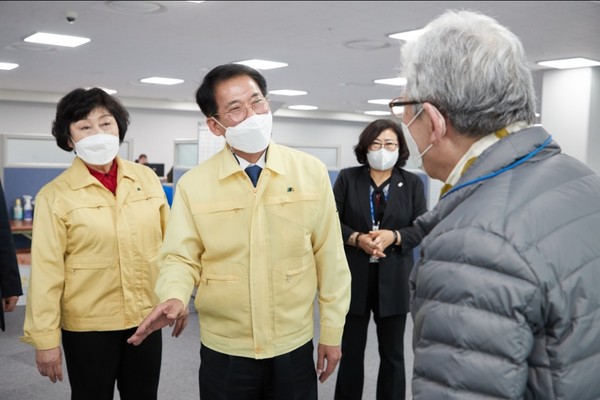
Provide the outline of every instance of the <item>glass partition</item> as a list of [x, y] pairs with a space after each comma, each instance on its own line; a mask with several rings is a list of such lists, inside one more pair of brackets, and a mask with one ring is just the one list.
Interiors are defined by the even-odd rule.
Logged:
[[309, 146], [305, 145], [283, 144], [284, 145], [310, 154], [321, 160], [325, 164], [329, 170], [339, 170], [340, 168], [341, 159], [340, 155], [341, 151], [341, 146]]
[[[67, 167], [71, 164], [74, 156], [74, 152], [67, 152], [59, 148], [56, 144], [55, 138], [51, 135], [33, 134], [4, 134], [3, 137], [3, 166], [6, 167], [38, 166]], [[123, 158], [128, 160], [131, 159], [130, 150], [130, 140], [126, 139], [121, 145], [119, 151], [119, 155]]]
[[198, 164], [198, 141], [194, 139], [174, 139], [174, 147], [175, 151], [174, 156], [174, 168], [182, 168], [180, 167], [190, 168]]

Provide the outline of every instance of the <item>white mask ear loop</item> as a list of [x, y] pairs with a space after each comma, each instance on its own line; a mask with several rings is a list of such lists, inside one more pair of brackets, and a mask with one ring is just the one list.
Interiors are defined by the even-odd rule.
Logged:
[[[425, 148], [423, 152], [419, 155], [420, 159], [422, 160], [425, 154], [432, 148], [433, 144], [434, 143], [430, 143], [430, 145]], [[409, 123], [409, 126], [424, 110], [424, 108], [422, 106], [421, 109], [415, 115], [411, 120]]]
[[423, 111], [424, 109], [422, 106], [421, 108], [413, 117], [406, 126], [407, 128], [410, 127], [410, 126]]
[[211, 117], [211, 119], [221, 126], [226, 132], [227, 128], [216, 119], [217, 118]]
[[430, 145], [426, 147], [424, 151], [420, 154], [420, 158], [422, 159], [427, 152], [432, 148], [433, 144], [432, 142]]

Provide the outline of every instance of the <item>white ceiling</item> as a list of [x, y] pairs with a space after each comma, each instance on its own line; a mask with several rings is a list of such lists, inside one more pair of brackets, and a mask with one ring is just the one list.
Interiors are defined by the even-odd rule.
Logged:
[[[583, 57], [600, 60], [600, 1], [470, 1], [462, 2], [440, 1], [238, 1], [210, 1], [199, 4], [181, 1], [143, 2], [61, 1], [0, 1], [0, 62], [17, 62], [21, 67], [10, 71], [0, 71], [0, 100], [17, 100], [53, 102], [75, 87], [100, 86], [118, 90], [117, 96], [125, 102], [177, 108], [195, 107], [194, 94], [205, 73], [216, 65], [253, 58], [285, 62], [289, 67], [263, 71], [270, 89], [294, 89], [308, 91], [308, 95], [295, 97], [269, 96], [282, 113], [292, 104], [315, 104], [322, 111], [361, 114], [367, 110], [387, 110], [386, 106], [367, 104], [368, 99], [396, 97], [401, 90], [397, 87], [374, 84], [373, 79], [396, 77], [401, 43], [386, 36], [391, 33], [420, 28], [447, 9], [468, 9], [486, 13], [508, 27], [520, 37], [526, 49], [533, 70], [542, 70], [534, 62], [558, 58]], [[91, 42], [77, 48], [57, 48], [26, 43], [21, 40], [37, 31], [91, 37]], [[158, 86], [139, 83], [139, 78], [159, 76], [185, 79], [185, 83], [172, 86]], [[76, 22], [69, 24], [66, 19], [66, 12], [77, 12]], [[540, 86], [541, 72], [535, 72], [536, 84]], [[158, 7], [158, 12], [147, 12]]]

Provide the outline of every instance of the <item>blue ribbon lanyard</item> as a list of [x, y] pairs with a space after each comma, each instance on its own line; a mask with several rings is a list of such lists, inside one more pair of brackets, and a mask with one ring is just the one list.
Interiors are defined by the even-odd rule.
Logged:
[[[372, 186], [370, 192], [369, 191], [370, 197], [370, 210], [372, 222], [372, 230], [375, 231], [379, 230], [379, 228], [381, 221], [376, 221], [375, 216], [375, 209], [373, 197], [374, 188]], [[386, 203], [388, 198], [389, 188], [389, 184], [384, 188], [383, 193]], [[378, 263], [379, 258], [374, 256], [370, 256], [369, 263]]]
[[[373, 197], [372, 195], [374, 191], [374, 190], [371, 186], [370, 191], [370, 211], [373, 229], [373, 231], [379, 230], [379, 226], [381, 221], [376, 221], [375, 214], [375, 207]], [[387, 203], [389, 191], [389, 184], [384, 188], [383, 193], [386, 203]]]
[[485, 180], [492, 178], [502, 173], [512, 169], [522, 164], [534, 156], [538, 153], [549, 144], [552, 140], [551, 134], [541, 145], [522, 158], [497, 171], [491, 173], [472, 180], [464, 183], [453, 188], [443, 195], [440, 200], [446, 197], [457, 190], [462, 188], [476, 183]]

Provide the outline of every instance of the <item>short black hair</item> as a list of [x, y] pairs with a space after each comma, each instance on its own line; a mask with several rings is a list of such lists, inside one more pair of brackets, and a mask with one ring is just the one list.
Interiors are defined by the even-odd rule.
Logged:
[[267, 97], [267, 84], [265, 78], [256, 70], [250, 67], [240, 64], [229, 63], [215, 67], [205, 76], [202, 83], [196, 92], [196, 102], [203, 113], [207, 118], [212, 117], [218, 113], [214, 90], [217, 84], [226, 80], [239, 76], [247, 75], [255, 81], [264, 97]]
[[119, 140], [122, 144], [129, 124], [129, 113], [119, 100], [106, 93], [103, 89], [97, 88], [83, 89], [85, 88], [78, 88], [71, 91], [60, 100], [57, 106], [56, 115], [52, 125], [52, 134], [56, 139], [57, 146], [64, 150], [69, 152], [73, 150], [69, 145], [69, 141], [71, 137], [70, 130], [70, 125], [75, 122], [84, 119], [89, 115], [91, 111], [99, 107], [104, 107], [115, 118], [119, 131]]
[[401, 127], [395, 121], [388, 119], [378, 119], [368, 124], [361, 133], [357, 144], [354, 148], [357, 161], [361, 164], [368, 164], [367, 155], [369, 146], [384, 130], [391, 129], [397, 136], [399, 146], [398, 147], [399, 155], [395, 166], [400, 168], [404, 166], [409, 156], [408, 148]]

